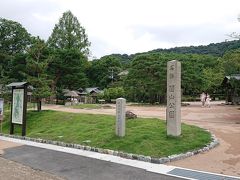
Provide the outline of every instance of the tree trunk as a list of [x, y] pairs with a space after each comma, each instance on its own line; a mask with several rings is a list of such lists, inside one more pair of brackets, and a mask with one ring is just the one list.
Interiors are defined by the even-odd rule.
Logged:
[[55, 79], [52, 81], [51, 86], [52, 95], [50, 97], [50, 103], [53, 104], [54, 104], [54, 99], [56, 99], [56, 87], [57, 83], [61, 76], [61, 74], [59, 73], [57, 73]]
[[41, 99], [38, 99], [37, 102], [37, 111], [40, 112], [42, 108], [41, 107]]

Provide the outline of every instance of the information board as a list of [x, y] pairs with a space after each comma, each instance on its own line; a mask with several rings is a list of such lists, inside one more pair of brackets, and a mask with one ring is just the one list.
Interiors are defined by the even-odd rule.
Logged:
[[23, 110], [24, 100], [24, 89], [13, 89], [13, 94], [12, 115], [12, 123], [19, 124], [23, 124], [23, 112], [24, 108]]

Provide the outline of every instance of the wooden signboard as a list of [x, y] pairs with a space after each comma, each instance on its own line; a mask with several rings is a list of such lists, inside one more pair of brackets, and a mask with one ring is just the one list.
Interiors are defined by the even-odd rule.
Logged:
[[25, 82], [15, 82], [17, 83], [12, 83], [8, 85], [8, 87], [12, 87], [12, 98], [11, 113], [10, 130], [10, 134], [14, 134], [14, 125], [21, 125], [22, 127], [22, 136], [25, 136], [26, 134], [26, 121], [27, 103], [27, 83]]

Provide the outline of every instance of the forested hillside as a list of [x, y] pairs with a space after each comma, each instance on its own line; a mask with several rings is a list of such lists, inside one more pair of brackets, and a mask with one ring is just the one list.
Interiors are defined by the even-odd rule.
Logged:
[[227, 51], [236, 49], [240, 48], [240, 40], [237, 40], [233, 41], [229, 41], [218, 43], [212, 43], [208, 45], [202, 46], [204, 45], [196, 46], [182, 47], [178, 47], [167, 49], [158, 49], [150, 51], [148, 52], [169, 52], [185, 54], [197, 54], [210, 55], [219, 56], [223, 56]]
[[177, 47], [173, 48], [165, 49], [157, 49], [146, 52], [141, 52], [134, 54], [129, 55], [125, 54], [112, 54], [107, 56], [109, 56], [118, 58], [123, 64], [126, 64], [134, 58], [135, 56], [143, 54], [154, 53], [170, 53], [189, 54], [194, 54], [211, 55], [219, 57], [222, 57], [227, 51], [234, 50], [240, 48], [240, 40], [234, 40], [232, 41], [227, 41], [219, 43], [212, 43], [208, 45], [192, 46]]

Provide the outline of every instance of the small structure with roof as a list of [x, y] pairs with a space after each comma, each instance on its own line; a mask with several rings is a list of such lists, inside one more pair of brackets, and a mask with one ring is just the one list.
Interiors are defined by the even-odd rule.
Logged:
[[63, 91], [63, 95], [68, 98], [69, 101], [65, 104], [70, 105], [80, 103], [86, 103], [90, 104], [95, 103], [97, 102], [97, 98], [98, 94], [102, 93], [104, 92], [97, 87], [91, 87], [89, 88], [84, 88], [86, 89], [80, 88], [77, 90], [72, 90], [64, 89]]
[[87, 102], [85, 103], [96, 103], [97, 101], [97, 97], [98, 95], [103, 93], [102, 89], [101, 91], [99, 87], [88, 87], [90, 88], [86, 88], [85, 91], [88, 95]]
[[86, 103], [87, 98], [87, 94], [88, 94], [83, 88], [79, 88], [78, 90], [79, 100], [80, 103]]
[[73, 105], [78, 103], [79, 96], [77, 91], [75, 91], [71, 90], [73, 91], [65, 89], [63, 91], [64, 94], [63, 94], [67, 99], [68, 101], [64, 104], [67, 105]]
[[226, 97], [226, 104], [230, 104], [228, 103], [235, 104], [240, 104], [240, 74], [231, 74], [233, 75], [225, 76], [225, 77], [222, 83], [223, 87], [225, 87]]

